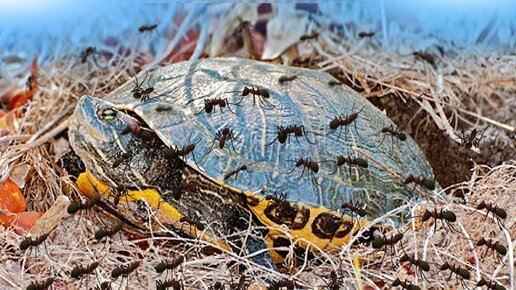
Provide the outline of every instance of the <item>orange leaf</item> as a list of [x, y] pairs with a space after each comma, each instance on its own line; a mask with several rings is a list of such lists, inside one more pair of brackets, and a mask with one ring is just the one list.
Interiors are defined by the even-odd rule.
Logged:
[[17, 94], [10, 99], [9, 104], [9, 109], [13, 110], [18, 108], [25, 104], [28, 100], [32, 99], [33, 95], [33, 90], [29, 91], [25, 91]]
[[0, 187], [0, 210], [7, 211], [7, 212], [16, 213], [22, 212], [26, 208], [26, 203], [24, 198], [18, 186], [12, 180], [8, 178]]
[[38, 67], [37, 56], [35, 56], [32, 62], [31, 67], [31, 72], [32, 76], [33, 76], [37, 77], [38, 73]]
[[0, 119], [6, 114], [5, 111], [4, 111], [0, 109]]
[[17, 218], [12, 224], [13, 229], [14, 227], [15, 232], [21, 235], [25, 235], [30, 231], [37, 221], [43, 214], [43, 212], [24, 212], [16, 214]]
[[[10, 111], [6, 113], [5, 114], [5, 115], [1, 117], [0, 118], [0, 132], [4, 131], [11, 131], [13, 128], [14, 130], [14, 124], [16, 120], [15, 112], [14, 111]], [[4, 136], [7, 135], [5, 132], [3, 132], [3, 134], [0, 133], [0, 135]]]

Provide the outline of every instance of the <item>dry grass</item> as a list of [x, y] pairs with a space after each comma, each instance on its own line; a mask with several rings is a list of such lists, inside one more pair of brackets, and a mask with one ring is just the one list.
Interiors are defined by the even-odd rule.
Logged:
[[[470, 270], [473, 278], [466, 284], [471, 288], [482, 277], [494, 280], [508, 287], [514, 287], [514, 249], [516, 208], [509, 206], [516, 190], [516, 162], [510, 160], [505, 164], [490, 169], [480, 165], [474, 167], [471, 181], [452, 186], [449, 190], [463, 192], [468, 204], [452, 203], [437, 207], [455, 211], [458, 220], [455, 226], [460, 233], [448, 233], [439, 224], [435, 233], [431, 223], [418, 232], [408, 229], [402, 242], [406, 252], [431, 262], [431, 271], [426, 280], [417, 275], [409, 275], [404, 268], [392, 263], [389, 252], [380, 266], [381, 252], [371, 256], [372, 248], [346, 246], [338, 253], [330, 254], [314, 249], [317, 257], [310, 259], [295, 253], [291, 246], [285, 265], [280, 272], [265, 268], [236, 253], [226, 252], [213, 255], [202, 254], [205, 242], [182, 238], [173, 233], [168, 237], [117, 237], [107, 242], [97, 243], [93, 241], [93, 234], [107, 218], [100, 212], [91, 212], [87, 216], [67, 218], [51, 234], [44, 247], [39, 247], [38, 252], [20, 253], [19, 244], [24, 238], [7, 229], [0, 229], [0, 288], [5, 289], [24, 288], [32, 281], [58, 275], [56, 282], [62, 289], [91, 288], [94, 282], [109, 280], [111, 271], [115, 266], [137, 260], [142, 261], [137, 274], [133, 274], [123, 283], [119, 278], [112, 286], [129, 285], [130, 289], [153, 287], [157, 276], [153, 268], [159, 261], [186, 254], [186, 262], [172, 275], [194, 289], [206, 289], [216, 281], [228, 283], [243, 274], [252, 279], [253, 285], [265, 286], [268, 282], [289, 277], [304, 287], [324, 286], [332, 269], [337, 270], [347, 288], [381, 288], [379, 280], [389, 284], [396, 278], [408, 279], [425, 288], [462, 288], [454, 277], [446, 283], [449, 272], [434, 273], [444, 261], [451, 261]], [[319, 40], [312, 44], [313, 57], [323, 56], [324, 60], [312, 68], [331, 72], [351, 85], [365, 97], [397, 96], [400, 100], [413, 99], [428, 116], [419, 126], [425, 126], [425, 122], [432, 122], [458, 142], [459, 125], [481, 122], [515, 133], [514, 124], [506, 124], [489, 118], [485, 115], [502, 107], [508, 95], [514, 97], [516, 90], [514, 71], [516, 57], [512, 55], [448, 55], [437, 58], [438, 64], [435, 68], [425, 62], [391, 52], [386, 52], [369, 40], [350, 42], [322, 29]], [[10, 142], [10, 146], [0, 153], [0, 183], [21, 165], [29, 165], [23, 190], [30, 210], [44, 211], [51, 207], [58, 196], [63, 194], [77, 200], [79, 194], [73, 182], [59, 164], [58, 159], [67, 146], [59, 134], [66, 126], [66, 119], [79, 97], [86, 93], [101, 97], [131, 79], [145, 56], [133, 54], [115, 59], [117, 63], [83, 64], [78, 66], [76, 56], [64, 55], [41, 68], [38, 92], [35, 98], [24, 107], [25, 112], [13, 127], [11, 136], [0, 137], [0, 143]], [[484, 221], [485, 210], [473, 214], [475, 204], [483, 200], [493, 202], [506, 209], [508, 217], [505, 221], [505, 228], [500, 228], [490, 216]], [[485, 247], [474, 248], [474, 243], [482, 237], [491, 237], [507, 247], [508, 253], [502, 260], [506, 265], [499, 263], [490, 254], [482, 258]], [[101, 261], [96, 280], [93, 275], [81, 281], [72, 280], [67, 273], [77, 264], [87, 264], [97, 260]], [[406, 204], [415, 215], [421, 215], [423, 208], [434, 209], [434, 204], [423, 201], [416, 204]], [[144, 69], [162, 60], [178, 43], [172, 39], [170, 45]], [[286, 52], [283, 62], [290, 63], [299, 54]], [[197, 46], [202, 48], [212, 40], [201, 39]], [[374, 220], [384, 223], [394, 212]], [[352, 264], [356, 257], [360, 262], [359, 268]], [[218, 21], [229, 21], [222, 16]], [[237, 234], [249, 235], [250, 231]], [[397, 245], [398, 255], [402, 253]]]

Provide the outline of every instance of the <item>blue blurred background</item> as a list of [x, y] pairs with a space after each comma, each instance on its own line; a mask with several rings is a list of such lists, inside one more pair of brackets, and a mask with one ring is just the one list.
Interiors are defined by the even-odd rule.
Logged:
[[[211, 19], [219, 17], [239, 4], [215, 1], [210, 2], [136, 1], [101, 1], [97, 0], [83, 1], [57, 0], [0, 0], [0, 58], [13, 53], [28, 57], [37, 54], [40, 62], [69, 50], [80, 50], [90, 45], [97, 45], [111, 37], [137, 43], [136, 34], [138, 27], [145, 24], [162, 23], [172, 23], [173, 16], [179, 11], [196, 11], [192, 26], [198, 25]], [[316, 6], [325, 17], [329, 24], [343, 24], [344, 36], [349, 29], [350, 34], [359, 31], [375, 31], [382, 42], [382, 49], [399, 50], [403, 45], [415, 49], [422, 49], [437, 43], [447, 43], [466, 51], [493, 51], [514, 52], [516, 45], [516, 0], [426, 0], [422, 1], [400, 0], [373, 0], [371, 1], [319, 1]], [[166, 45], [159, 32], [149, 36], [155, 46]], [[280, 1], [283, 11], [295, 10], [297, 5], [293, 2]]]

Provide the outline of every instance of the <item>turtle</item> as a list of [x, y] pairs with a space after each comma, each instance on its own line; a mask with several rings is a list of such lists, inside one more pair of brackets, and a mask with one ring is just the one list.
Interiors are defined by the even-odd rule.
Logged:
[[[322, 250], [336, 249], [349, 242], [356, 232], [368, 225], [369, 221], [403, 204], [406, 200], [421, 198], [421, 193], [432, 194], [427, 189], [405, 184], [402, 177], [409, 175], [435, 180], [432, 168], [424, 155], [410, 135], [400, 146], [377, 146], [382, 141], [382, 128], [395, 125], [383, 113], [354, 91], [324, 72], [235, 58], [210, 58], [178, 63], [139, 73], [138, 79], [147, 78], [147, 85], [157, 93], [144, 99], [137, 93], [142, 84], [128, 82], [103, 98], [84, 96], [80, 99], [70, 119], [68, 134], [71, 146], [86, 167], [77, 180], [78, 187], [88, 197], [100, 195], [103, 206], [134, 227], [144, 230], [150, 216], [154, 216], [161, 226], [209, 242], [228, 250], [234, 249], [216, 237], [247, 229], [250, 224], [261, 226], [263, 241], [246, 239], [246, 249], [282, 246], [289, 242], [287, 235], [296, 239], [301, 248], [313, 243]], [[343, 203], [365, 206], [360, 217], [342, 209]], [[274, 262], [280, 260], [282, 255], [273, 257]], [[364, 234], [363, 241], [373, 239]], [[337, 164], [339, 156], [344, 164]]]

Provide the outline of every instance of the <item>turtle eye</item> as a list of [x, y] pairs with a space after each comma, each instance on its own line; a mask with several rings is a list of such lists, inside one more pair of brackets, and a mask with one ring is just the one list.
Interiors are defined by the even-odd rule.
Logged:
[[109, 109], [104, 109], [100, 111], [99, 117], [101, 120], [105, 120], [110, 121], [115, 119], [117, 114], [117, 113], [115, 110], [111, 109], [107, 108]]

